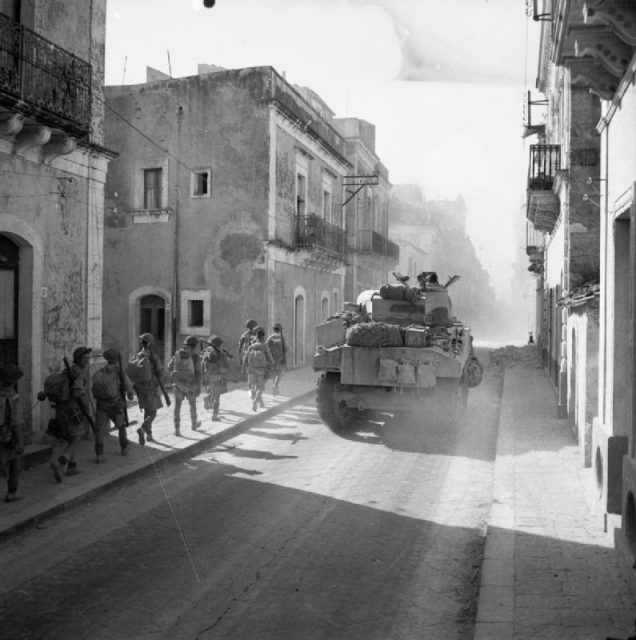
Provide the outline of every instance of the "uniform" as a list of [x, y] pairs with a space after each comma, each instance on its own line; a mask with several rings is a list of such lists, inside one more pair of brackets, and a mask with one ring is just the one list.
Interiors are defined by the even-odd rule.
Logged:
[[192, 429], [196, 430], [201, 424], [197, 418], [196, 400], [201, 391], [201, 364], [199, 354], [195, 351], [199, 343], [199, 339], [190, 335], [185, 341], [183, 347], [174, 354], [169, 364], [168, 368], [174, 387], [175, 400], [174, 409], [174, 422], [176, 435], [180, 435], [180, 412], [183, 401], [187, 399], [190, 409]]
[[226, 351], [222, 348], [222, 341], [220, 337], [212, 335], [208, 342], [210, 346], [205, 351], [202, 358], [203, 382], [206, 388], [207, 392], [206, 402], [207, 408], [213, 408], [213, 413], [212, 420], [219, 420], [220, 399], [221, 395], [227, 390], [227, 374], [229, 367], [229, 356]]

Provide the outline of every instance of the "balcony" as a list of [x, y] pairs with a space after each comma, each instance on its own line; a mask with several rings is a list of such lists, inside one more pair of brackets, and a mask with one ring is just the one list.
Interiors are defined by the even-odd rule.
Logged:
[[541, 273], [544, 267], [543, 263], [545, 246], [545, 235], [537, 230], [532, 222], [528, 220], [526, 226], [526, 253], [529, 259], [530, 263], [528, 270], [535, 273]]
[[345, 231], [341, 228], [326, 222], [321, 218], [315, 215], [298, 215], [296, 218], [296, 248], [314, 251], [320, 251], [344, 259], [345, 255], [346, 241]]
[[560, 145], [530, 145], [528, 178], [527, 217], [533, 224], [535, 229], [540, 232], [550, 233], [559, 215], [560, 209], [560, 202], [553, 190], [555, 179], [560, 168]]
[[24, 116], [33, 118], [40, 123], [62, 129], [66, 133], [78, 136], [86, 135], [89, 131], [91, 118], [91, 65], [6, 16], [0, 12], [0, 106], [6, 110], [18, 112]]
[[399, 246], [376, 231], [370, 230], [359, 230], [357, 237], [357, 244], [356, 248], [359, 253], [371, 253], [394, 260], [399, 260]]

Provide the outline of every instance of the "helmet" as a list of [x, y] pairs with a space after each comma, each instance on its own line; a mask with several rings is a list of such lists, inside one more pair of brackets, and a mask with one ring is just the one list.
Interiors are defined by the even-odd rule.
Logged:
[[77, 363], [82, 356], [87, 355], [91, 353], [92, 349], [87, 347], [81, 346], [82, 347], [77, 347], [73, 352], [72, 358], [74, 363]]
[[282, 324], [278, 322], [274, 324], [273, 329], [276, 330], [282, 330], [283, 328]]
[[184, 340], [184, 345], [193, 346], [193, 347], [198, 345], [199, 344], [199, 340], [197, 337], [193, 336], [189, 336]]
[[1, 367], [0, 368], [0, 382], [12, 383], [19, 379], [25, 374], [19, 365], [15, 363], [8, 363]]
[[152, 334], [150, 333], [144, 333], [139, 336], [140, 341], [145, 342], [146, 342], [151, 345], [155, 344], [154, 343], [154, 338]]
[[258, 324], [256, 320], [252, 319], [248, 319], [245, 325], [247, 329], [251, 329], [255, 328]]
[[113, 348], [110, 348], [103, 352], [103, 357], [108, 363], [112, 364], [118, 362], [121, 357], [119, 351]]
[[260, 326], [255, 329], [255, 334], [257, 338], [260, 338], [265, 337], [265, 330], [261, 327]]
[[208, 340], [208, 343], [213, 346], [220, 346], [223, 342], [223, 341], [219, 336], [215, 335], [211, 335]]

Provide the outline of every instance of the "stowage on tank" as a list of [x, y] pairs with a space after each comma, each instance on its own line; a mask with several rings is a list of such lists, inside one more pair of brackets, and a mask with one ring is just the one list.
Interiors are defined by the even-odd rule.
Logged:
[[362, 411], [373, 410], [394, 413], [405, 411], [443, 412], [456, 418], [466, 406], [469, 388], [477, 386], [481, 382], [483, 370], [474, 353], [470, 329], [454, 317], [448, 289], [460, 276], [452, 276], [445, 285], [440, 284], [436, 272], [422, 272], [417, 277], [418, 286], [409, 286], [409, 277], [394, 273], [397, 283], [383, 285], [377, 290], [362, 291], [355, 303], [345, 303], [345, 308], [316, 327], [317, 350], [314, 356], [313, 370], [320, 373], [317, 392], [317, 407], [322, 420], [334, 430], [344, 429], [353, 424]]

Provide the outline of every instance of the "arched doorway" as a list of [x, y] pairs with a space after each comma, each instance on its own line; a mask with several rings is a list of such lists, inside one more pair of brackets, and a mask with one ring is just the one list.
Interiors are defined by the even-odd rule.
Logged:
[[302, 366], [304, 363], [304, 336], [305, 314], [305, 297], [301, 294], [297, 294], [294, 299], [294, 313], [293, 318], [294, 342], [293, 346], [294, 350], [294, 366]]
[[155, 337], [155, 346], [153, 350], [163, 361], [165, 349], [165, 302], [163, 298], [157, 295], [151, 295], [142, 296], [139, 305], [139, 334], [150, 333]]
[[0, 234], [0, 364], [11, 362], [18, 362], [18, 310], [19, 288], [19, 247], [8, 237]]

